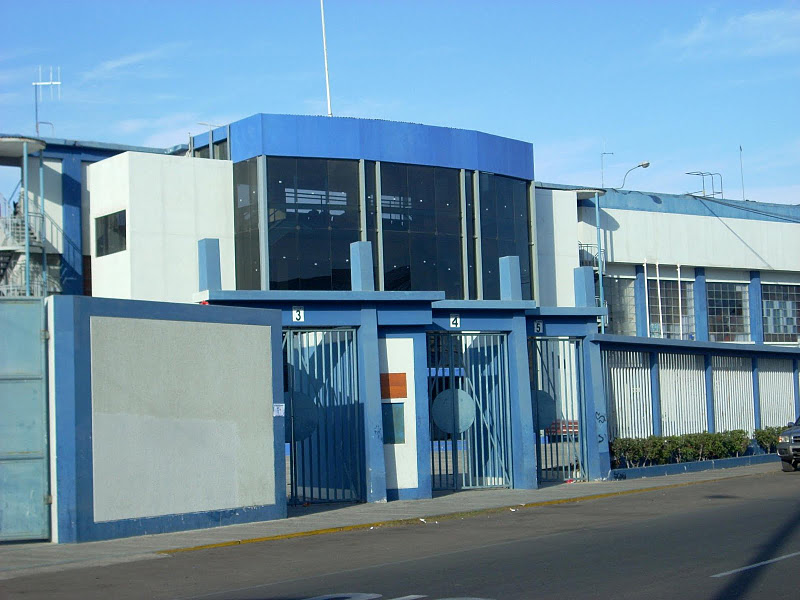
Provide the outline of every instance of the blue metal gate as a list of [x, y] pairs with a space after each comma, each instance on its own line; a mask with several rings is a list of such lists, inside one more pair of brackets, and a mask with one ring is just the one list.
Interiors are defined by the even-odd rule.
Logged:
[[583, 367], [581, 351], [581, 340], [573, 338], [549, 338], [529, 337], [530, 376], [532, 389], [534, 428], [537, 438], [537, 473], [539, 481], [556, 481], [585, 480], [587, 476], [585, 468], [587, 453], [584, 430], [581, 425], [585, 408], [583, 397]]
[[50, 538], [49, 507], [49, 487], [46, 390], [45, 385], [45, 337], [44, 308], [42, 299], [16, 299], [0, 299], [0, 541], [46, 539]]
[[432, 483], [433, 490], [448, 490], [497, 487], [512, 487], [511, 438], [507, 338], [505, 334], [487, 333], [437, 333], [428, 334], [429, 400], [430, 416]]
[[357, 502], [365, 500], [363, 474], [364, 454], [363, 416], [358, 393], [356, 334], [355, 329], [330, 329], [326, 330], [286, 329], [283, 335], [286, 401], [286, 442], [289, 448], [287, 460], [287, 497], [290, 505], [325, 502]]

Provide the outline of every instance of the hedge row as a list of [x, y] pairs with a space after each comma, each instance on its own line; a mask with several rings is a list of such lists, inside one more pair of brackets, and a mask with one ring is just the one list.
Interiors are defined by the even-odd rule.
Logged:
[[[610, 443], [611, 460], [612, 468], [627, 468], [698, 461], [734, 457], [745, 454], [750, 444], [750, 438], [743, 429], [717, 433], [700, 433], [675, 436], [652, 436], [640, 439], [630, 438], [617, 438]], [[770, 428], [755, 430], [754, 439], [765, 452], [775, 452], [779, 434], [784, 428]]]

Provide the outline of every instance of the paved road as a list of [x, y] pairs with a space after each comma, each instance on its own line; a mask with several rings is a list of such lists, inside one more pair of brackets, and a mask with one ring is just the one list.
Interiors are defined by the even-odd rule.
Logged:
[[[492, 598], [496, 599], [573, 598], [694, 598], [715, 599], [746, 598], [795, 599], [800, 597], [800, 586], [795, 575], [800, 565], [800, 472], [789, 474], [775, 472], [607, 499], [513, 511], [470, 518], [246, 545], [179, 554], [160, 559], [0, 581], [0, 597], [21, 598], [205, 598], [213, 600], [297, 600], [339, 592], [364, 593], [360, 598]], [[782, 560], [740, 571], [736, 569], [778, 558]]]

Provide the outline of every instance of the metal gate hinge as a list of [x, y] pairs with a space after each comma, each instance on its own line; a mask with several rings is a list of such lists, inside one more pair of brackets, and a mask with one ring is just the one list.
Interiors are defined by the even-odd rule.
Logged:
[[51, 494], [47, 494], [46, 496], [45, 494], [44, 500], [45, 504], [47, 504], [51, 505], [53, 502], [53, 498]]
[[41, 338], [44, 342], [45, 341], [50, 339], [50, 334], [48, 330], [41, 330]]

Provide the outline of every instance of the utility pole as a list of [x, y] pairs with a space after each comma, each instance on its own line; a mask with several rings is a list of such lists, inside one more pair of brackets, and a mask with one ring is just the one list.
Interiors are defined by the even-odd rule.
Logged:
[[746, 200], [745, 195], [744, 184], [743, 173], [742, 152], [743, 150], [741, 145], [739, 146], [740, 158], [740, 170], [741, 178], [742, 196], [742, 200], [745, 201]]
[[603, 151], [601, 154], [601, 187], [604, 187], [604, 156], [607, 155], [612, 155], [615, 153], [611, 152], [607, 152]]

